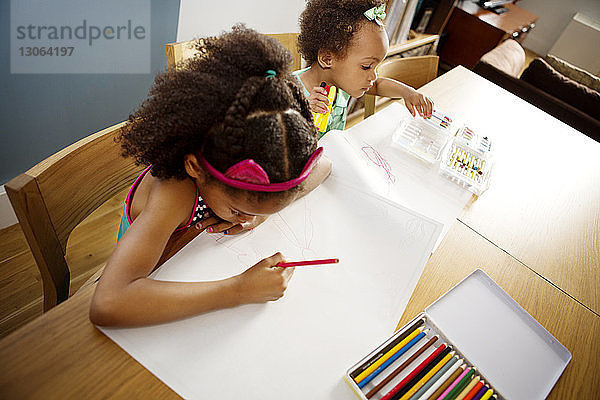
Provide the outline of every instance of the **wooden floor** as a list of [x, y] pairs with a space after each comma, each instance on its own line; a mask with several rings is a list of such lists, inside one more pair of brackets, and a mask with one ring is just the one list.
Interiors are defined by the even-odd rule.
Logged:
[[[42, 286], [39, 272], [19, 225], [19, 224], [0, 230], [0, 338], [42, 314]], [[118, 226], [122, 213], [123, 204], [127, 191], [124, 191], [98, 209], [76, 228], [70, 238], [67, 248], [67, 261], [72, 268], [71, 293], [75, 292], [87, 279], [103, 265], [115, 246]], [[538, 55], [525, 48], [526, 58], [524, 69]], [[362, 117], [348, 122], [346, 129], [361, 121]]]
[[[0, 230], [0, 339], [24, 324], [42, 314], [42, 288], [41, 277], [19, 224]], [[99, 208], [75, 229], [69, 239], [67, 247], [67, 261], [72, 270], [70, 293], [74, 293], [95, 272], [103, 265], [115, 246], [118, 227], [122, 215], [123, 203], [128, 191], [124, 191]]]

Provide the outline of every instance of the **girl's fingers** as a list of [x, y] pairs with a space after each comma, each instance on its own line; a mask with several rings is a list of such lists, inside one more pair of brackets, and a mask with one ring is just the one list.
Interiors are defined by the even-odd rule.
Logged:
[[228, 221], [224, 221], [211, 225], [206, 228], [207, 233], [227, 233], [224, 231], [226, 231], [233, 227], [235, 224], [232, 223]]

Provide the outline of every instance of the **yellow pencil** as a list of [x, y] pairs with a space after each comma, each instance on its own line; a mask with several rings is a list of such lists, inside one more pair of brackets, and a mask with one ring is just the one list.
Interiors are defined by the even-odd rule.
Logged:
[[480, 400], [486, 400], [490, 399], [491, 395], [492, 397], [493, 392], [492, 388], [491, 390], [490, 388], [481, 398]]
[[438, 363], [420, 380], [403, 396], [399, 400], [406, 400], [419, 390], [423, 385], [429, 381], [429, 379], [439, 371], [454, 355], [454, 351], [449, 353]]
[[476, 376], [478, 377], [473, 378], [469, 384], [464, 388], [454, 400], [460, 400], [464, 399], [467, 395], [479, 381], [480, 380], [480, 376]]
[[374, 371], [386, 361], [391, 357], [400, 349], [422, 332], [422, 328], [416, 328], [412, 333], [399, 343], [391, 349], [379, 359], [356, 377], [354, 379], [357, 384]]

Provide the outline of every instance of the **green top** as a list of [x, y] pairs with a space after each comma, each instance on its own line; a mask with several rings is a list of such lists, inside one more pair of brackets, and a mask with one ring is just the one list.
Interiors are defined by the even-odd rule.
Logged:
[[[331, 114], [325, 131], [323, 134], [331, 130], [343, 130], [345, 127], [348, 108], [348, 103], [351, 96], [339, 88], [337, 88], [337, 94], [333, 105]], [[310, 92], [307, 90], [299, 76], [301, 74], [309, 70], [310, 67], [295, 71], [293, 73], [297, 78], [301, 85], [306, 98], [310, 97]]]

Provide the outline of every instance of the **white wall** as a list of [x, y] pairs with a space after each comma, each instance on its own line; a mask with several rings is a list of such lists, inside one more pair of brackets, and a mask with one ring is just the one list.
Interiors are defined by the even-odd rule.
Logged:
[[[579, 12], [595, 19], [600, 19], [600, 0], [522, 0], [517, 3], [519, 7], [523, 8], [539, 17], [535, 28], [531, 31], [523, 42], [523, 46], [542, 56], [547, 54], [548, 50], [551, 48], [574, 15]], [[586, 43], [579, 43], [574, 45], [586, 46]]]
[[183, 41], [205, 36], [216, 35], [231, 28], [236, 22], [244, 22], [249, 27], [263, 33], [278, 33], [299, 32], [298, 19], [305, 6], [305, 0], [229, 0], [213, 1], [181, 0], [178, 29], [177, 41]]

